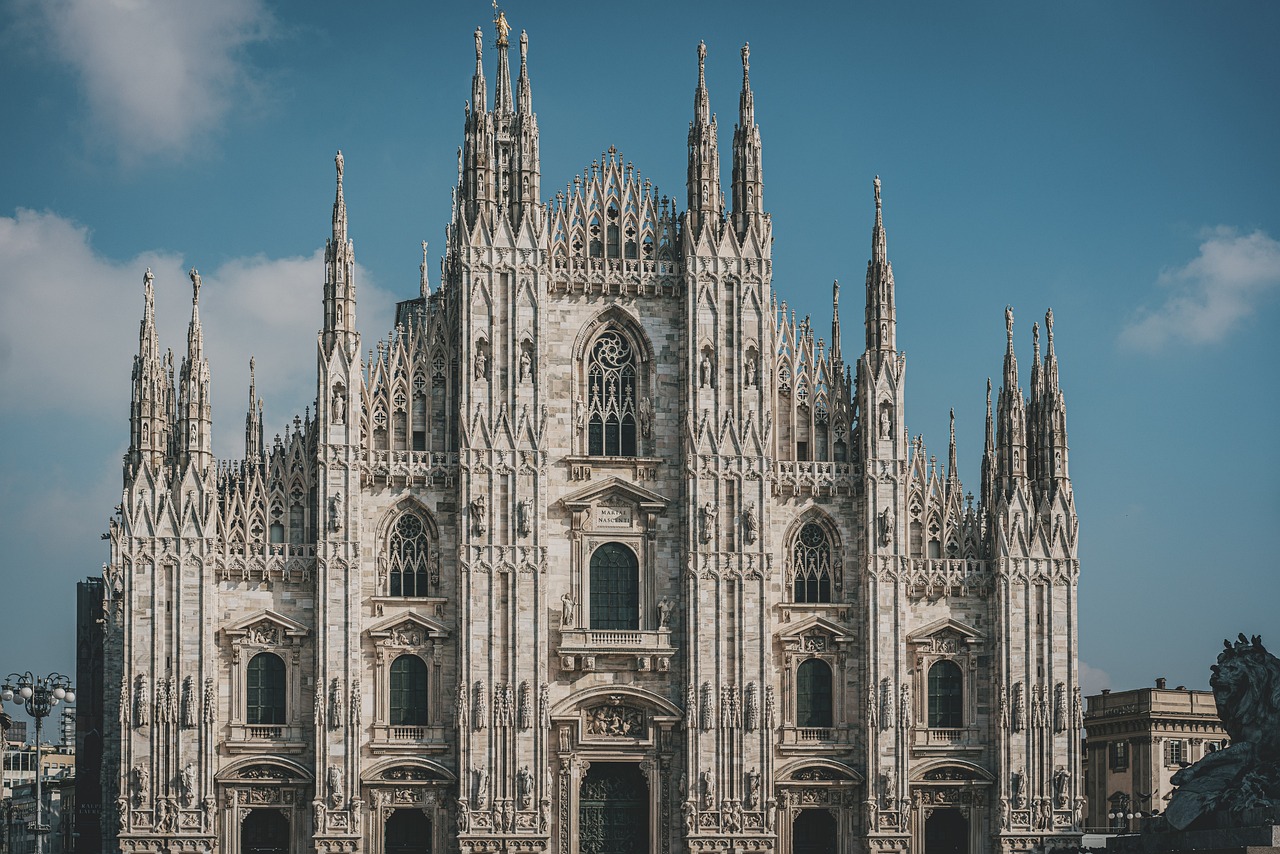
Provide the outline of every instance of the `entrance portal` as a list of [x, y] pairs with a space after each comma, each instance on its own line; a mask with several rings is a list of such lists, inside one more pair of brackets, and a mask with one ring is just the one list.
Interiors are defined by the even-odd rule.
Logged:
[[254, 809], [244, 820], [241, 826], [241, 854], [287, 854], [291, 851], [289, 819], [278, 809]]
[[799, 812], [792, 825], [792, 854], [837, 854], [837, 823], [835, 818], [827, 809], [807, 809]]
[[969, 822], [960, 810], [952, 808], [936, 808], [925, 822], [925, 841], [924, 850], [925, 854], [969, 854]]
[[592, 762], [581, 784], [579, 800], [579, 854], [645, 854], [649, 849], [649, 795], [647, 783], [637, 763]]
[[429, 819], [419, 809], [396, 809], [386, 822], [384, 833], [384, 854], [431, 854], [432, 827]]

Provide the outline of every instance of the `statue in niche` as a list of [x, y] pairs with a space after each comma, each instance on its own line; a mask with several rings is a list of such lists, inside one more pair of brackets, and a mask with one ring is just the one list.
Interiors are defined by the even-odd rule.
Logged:
[[331, 404], [331, 419], [333, 424], [337, 425], [341, 425], [345, 423], [346, 411], [346, 401], [345, 390], [341, 384], [336, 384], [333, 389]]
[[1174, 791], [1164, 816], [1175, 830], [1211, 827], [1247, 811], [1280, 809], [1280, 659], [1265, 649], [1259, 635], [1248, 639], [1241, 633], [1236, 644], [1226, 640], [1209, 677], [1219, 717], [1231, 742], [1228, 747], [1206, 754], [1201, 760], [1173, 774]]
[[313, 831], [318, 833], [324, 830], [325, 824], [325, 807], [323, 801], [316, 799], [313, 803]]
[[150, 797], [150, 773], [148, 768], [143, 764], [137, 764], [134, 769], [135, 803], [140, 807], [146, 804]]
[[519, 770], [517, 781], [517, 791], [521, 810], [526, 810], [530, 808], [532, 804], [533, 790], [533, 776], [528, 766], [524, 766]]
[[713, 367], [709, 351], [704, 349], [699, 365], [699, 382], [701, 388], [713, 387]]
[[520, 536], [528, 536], [531, 532], [531, 522], [533, 510], [532, 501], [527, 498], [519, 500], [517, 507], [517, 529]]
[[478, 767], [473, 769], [476, 781], [476, 797], [475, 802], [477, 810], [484, 810], [488, 801], [488, 792], [489, 780], [488, 771]]
[[336, 492], [329, 500], [328, 512], [329, 518], [329, 527], [331, 532], [338, 532], [342, 529], [341, 509], [342, 496], [341, 492]]
[[751, 387], [755, 385], [757, 371], [755, 355], [748, 355], [744, 362], [744, 386]]
[[895, 799], [895, 776], [893, 767], [889, 767], [882, 773], [883, 783], [883, 797], [886, 810], [891, 810], [894, 808]]
[[194, 767], [192, 763], [188, 762], [182, 769], [179, 776], [179, 789], [182, 802], [185, 806], [191, 806], [194, 799], [195, 790], [194, 773]]
[[638, 414], [641, 434], [644, 438], [650, 438], [652, 435], [653, 426], [655, 415], [654, 406], [651, 400], [647, 396], [640, 399]]
[[1011, 788], [1012, 802], [1015, 809], [1021, 809], [1025, 806], [1024, 783], [1024, 775], [1021, 769], [1013, 772], [1011, 779]]
[[759, 806], [761, 783], [761, 775], [759, 771], [753, 767], [747, 774], [747, 784], [746, 807], [750, 810], [757, 810]]
[[742, 521], [744, 542], [748, 544], [752, 544], [756, 541], [759, 523], [757, 511], [755, 502], [748, 502], [743, 511]]
[[519, 361], [519, 382], [523, 383], [532, 381], [532, 360], [530, 354], [527, 349], [522, 349]]
[[562, 622], [561, 624], [563, 628], [572, 628], [574, 623], [574, 616], [575, 602], [574, 598], [570, 592], [566, 592], [561, 596], [562, 608]]
[[880, 532], [880, 539], [882, 546], [891, 546], [893, 539], [893, 531], [895, 519], [891, 508], [886, 507], [880, 516], [879, 522]]
[[195, 702], [195, 690], [193, 677], [189, 675], [183, 679], [181, 691], [181, 706], [180, 723], [182, 728], [187, 729], [194, 728], [196, 723]]
[[672, 614], [676, 603], [669, 597], [663, 597], [657, 604], [659, 620], [659, 628], [669, 628]]
[[487, 531], [487, 501], [484, 495], [481, 494], [471, 501], [469, 507], [471, 516], [472, 530], [474, 536], [479, 537], [483, 537]]
[[488, 379], [489, 373], [489, 366], [488, 357], [483, 347], [483, 344], [478, 344], [474, 358], [474, 375], [476, 380], [484, 380]]
[[327, 772], [326, 781], [328, 792], [328, 799], [331, 808], [338, 809], [341, 805], [344, 797], [343, 784], [343, 771], [337, 765], [330, 765]]
[[1052, 778], [1054, 797], [1054, 805], [1060, 809], [1065, 809], [1068, 805], [1068, 787], [1071, 775], [1063, 766], [1057, 766], [1055, 770]]
[[879, 426], [879, 438], [886, 440], [891, 439], [892, 435], [892, 420], [891, 407], [887, 403], [881, 405], [880, 409]]
[[713, 536], [717, 513], [717, 509], [715, 505], [712, 501], [708, 501], [700, 508], [700, 519], [701, 523], [700, 540], [703, 543], [710, 543]]
[[710, 771], [705, 770], [700, 773], [700, 778], [703, 795], [703, 809], [709, 810], [714, 809], [715, 797], [715, 784]]

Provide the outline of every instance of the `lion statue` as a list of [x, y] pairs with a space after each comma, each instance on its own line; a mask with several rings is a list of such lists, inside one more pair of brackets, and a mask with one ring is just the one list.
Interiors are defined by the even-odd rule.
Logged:
[[1210, 679], [1219, 716], [1231, 741], [1230, 747], [1208, 754], [1196, 763], [1177, 772], [1171, 779], [1176, 788], [1164, 815], [1169, 825], [1178, 830], [1213, 824], [1215, 817], [1280, 806], [1280, 659], [1263, 648], [1260, 635], [1248, 640], [1242, 633], [1235, 644], [1225, 640]]

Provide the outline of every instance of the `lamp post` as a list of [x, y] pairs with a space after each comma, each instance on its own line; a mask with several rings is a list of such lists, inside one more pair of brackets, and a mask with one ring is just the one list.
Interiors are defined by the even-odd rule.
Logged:
[[61, 702], [74, 703], [75, 695], [69, 678], [55, 672], [38, 678], [29, 671], [23, 674], [10, 674], [0, 688], [0, 699], [7, 703], [16, 701], [35, 721], [36, 772], [35, 783], [36, 817], [31, 829], [34, 836], [36, 854], [44, 854], [43, 839], [50, 829], [43, 822], [43, 794], [41, 760], [41, 735], [43, 719], [51, 713], [53, 708]]

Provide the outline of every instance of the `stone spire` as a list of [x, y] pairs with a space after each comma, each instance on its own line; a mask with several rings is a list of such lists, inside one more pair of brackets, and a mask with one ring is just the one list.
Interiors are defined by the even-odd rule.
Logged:
[[475, 38], [475, 49], [476, 61], [472, 84], [472, 95], [470, 107], [471, 112], [486, 112], [488, 107], [486, 83], [483, 71], [483, 32], [481, 28], [477, 27], [474, 34]]
[[430, 288], [429, 277], [427, 271], [428, 267], [427, 263], [428, 259], [428, 241], [423, 240], [421, 244], [422, 248], [422, 262], [420, 265], [420, 296], [424, 299], [430, 295]]
[[984, 506], [991, 507], [994, 499], [995, 455], [992, 402], [992, 382], [988, 376], [986, 392], [986, 413], [984, 443], [981, 476], [981, 499]]
[[996, 494], [1006, 494], [1014, 488], [1015, 484], [1024, 480], [1027, 472], [1026, 402], [1019, 385], [1018, 370], [1013, 341], [1013, 312], [1011, 307], [1006, 307], [1007, 346], [1004, 359], [1003, 382], [997, 401], [996, 434]]
[[1052, 489], [1069, 478], [1065, 399], [1059, 384], [1059, 372], [1054, 345], [1053, 312], [1049, 308], [1045, 317], [1047, 344], [1043, 367], [1043, 376], [1040, 402], [1038, 408], [1038, 427], [1041, 458], [1038, 462], [1037, 469], [1042, 485]]
[[506, 20], [504, 12], [499, 12], [494, 22], [497, 35], [495, 43], [498, 53], [498, 62], [495, 87], [495, 95], [493, 112], [500, 115], [510, 114], [513, 110], [508, 51], [509, 44], [508, 35], [510, 27]]
[[958, 471], [954, 408], [951, 408], [949, 413], [950, 425], [949, 445], [948, 454], [948, 480], [951, 485], [959, 485], [959, 476]]
[[839, 312], [839, 295], [840, 289], [838, 280], [833, 280], [832, 293], [833, 305], [832, 324], [831, 358], [833, 364], [838, 364], [841, 359], [841, 330]]
[[532, 114], [531, 97], [531, 89], [527, 67], [528, 38], [526, 32], [522, 30], [519, 41], [520, 55], [520, 68], [517, 83], [517, 112], [521, 114]]
[[155, 321], [154, 290], [154, 275], [148, 267], [144, 275], [144, 314], [140, 323], [139, 350], [133, 361], [132, 378], [132, 394], [130, 415], [131, 439], [126, 479], [130, 481], [140, 465], [149, 464], [158, 468], [167, 458], [173, 390], [160, 349]]
[[246, 417], [245, 450], [245, 459], [247, 463], [261, 462], [263, 450], [263, 428], [262, 424], [263, 408], [262, 400], [256, 395], [255, 359], [252, 355], [249, 362], [249, 374], [248, 405]]
[[347, 211], [344, 196], [344, 160], [340, 150], [335, 155], [336, 177], [336, 193], [333, 211], [332, 233], [325, 246], [324, 328], [322, 337], [325, 354], [331, 353], [336, 343], [349, 343], [354, 341], [356, 333], [355, 316], [356, 304], [354, 270], [354, 246], [348, 235]]
[[732, 172], [732, 194], [734, 227], [741, 240], [748, 228], [759, 219], [763, 211], [763, 186], [761, 161], [762, 149], [759, 129], [755, 121], [754, 110], [754, 101], [749, 79], [749, 43], [742, 46], [743, 80], [740, 102], [739, 122], [734, 131]]
[[866, 287], [866, 347], [868, 354], [875, 354], [872, 365], [877, 369], [896, 349], [896, 319], [895, 290], [892, 267], [887, 258], [886, 242], [882, 216], [881, 183], [878, 175], [874, 180], [875, 223], [873, 230], [873, 252], [867, 268]]
[[193, 294], [192, 314], [189, 324], [187, 340], [187, 353], [181, 364], [178, 387], [178, 449], [177, 459], [180, 469], [190, 463], [199, 473], [207, 470], [212, 463], [211, 429], [210, 378], [208, 362], [203, 351], [203, 335], [199, 315], [199, 302], [201, 279], [199, 272], [194, 267], [189, 271]]
[[694, 118], [690, 124], [688, 139], [688, 172], [687, 179], [688, 221], [696, 238], [707, 224], [718, 227], [723, 214], [718, 153], [718, 135], [715, 116], [711, 114], [705, 79], [706, 45], [701, 41], [698, 47], [698, 83], [695, 92]]

